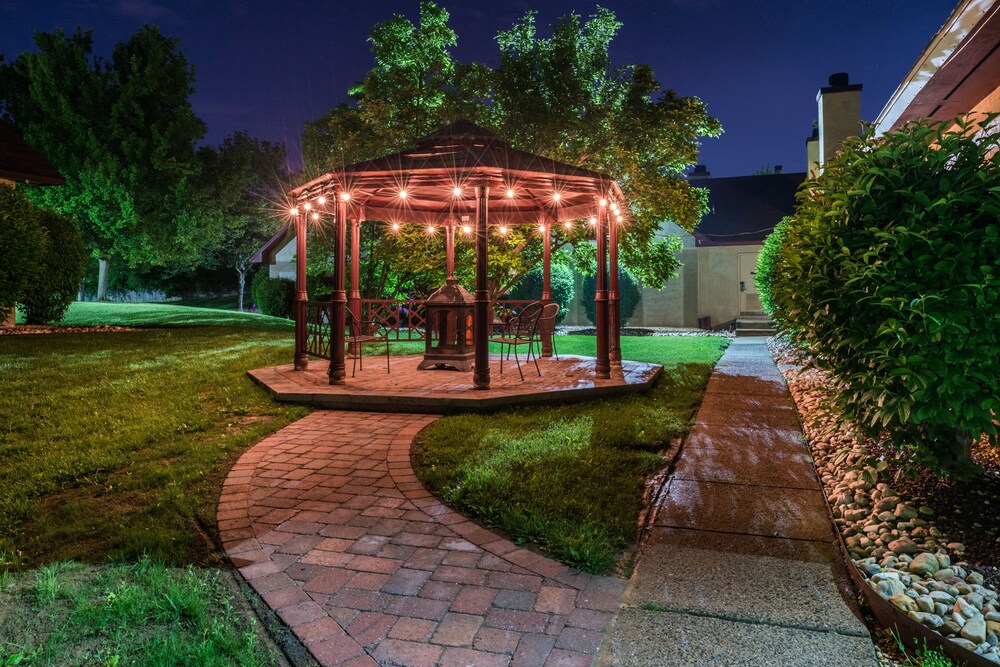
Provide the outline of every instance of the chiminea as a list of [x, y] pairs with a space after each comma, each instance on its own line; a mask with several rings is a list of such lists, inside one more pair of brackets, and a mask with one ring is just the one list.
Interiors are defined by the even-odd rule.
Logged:
[[447, 367], [466, 372], [473, 370], [474, 351], [470, 343], [475, 302], [472, 296], [452, 275], [446, 279], [446, 284], [431, 294], [425, 302], [426, 324], [426, 344], [424, 358], [418, 366], [418, 370]]

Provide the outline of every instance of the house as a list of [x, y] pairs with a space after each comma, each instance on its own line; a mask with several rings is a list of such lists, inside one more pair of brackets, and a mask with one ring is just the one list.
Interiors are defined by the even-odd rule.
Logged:
[[[13, 187], [17, 184], [40, 185], [61, 185], [65, 183], [64, 179], [52, 165], [17, 133], [11, 125], [0, 119], [0, 186]], [[5, 312], [0, 311], [0, 328], [9, 328], [15, 326], [15, 310], [11, 309]]]
[[897, 129], [908, 121], [923, 118], [939, 121], [950, 119], [965, 113], [1000, 113], [1000, 4], [995, 0], [961, 0], [894, 92], [875, 121], [876, 131], [880, 134]]

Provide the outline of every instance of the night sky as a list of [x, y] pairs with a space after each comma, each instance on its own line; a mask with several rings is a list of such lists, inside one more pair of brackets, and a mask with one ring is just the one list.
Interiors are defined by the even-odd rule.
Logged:
[[[805, 170], [805, 141], [816, 115], [815, 94], [831, 72], [848, 71], [852, 82], [863, 83], [862, 116], [872, 121], [955, 5], [955, 0], [649, 0], [604, 0], [624, 25], [612, 48], [613, 64], [644, 63], [651, 65], [662, 86], [702, 98], [727, 131], [718, 139], [705, 139], [701, 159], [715, 176], [747, 175], [766, 165], [782, 164], [786, 172]], [[33, 31], [72, 30], [78, 25], [93, 30], [96, 50], [105, 55], [145, 23], [155, 23], [164, 34], [180, 38], [180, 47], [197, 72], [193, 108], [208, 125], [207, 142], [216, 143], [235, 130], [288, 144], [293, 167], [299, 163], [299, 135], [304, 122], [347, 100], [347, 87], [364, 76], [373, 63], [366, 40], [372, 25], [400, 12], [416, 22], [419, 2], [366, 0], [316, 2], [263, 0], [182, 2], [147, 0], [82, 0], [61, 2], [44, 0], [0, 0], [0, 52], [9, 59], [33, 47]], [[538, 24], [545, 33], [550, 22], [571, 11], [588, 16], [598, 3], [584, 0], [519, 0], [508, 2], [441, 0], [459, 37], [455, 58], [496, 64], [495, 34], [531, 9], [539, 10]]]

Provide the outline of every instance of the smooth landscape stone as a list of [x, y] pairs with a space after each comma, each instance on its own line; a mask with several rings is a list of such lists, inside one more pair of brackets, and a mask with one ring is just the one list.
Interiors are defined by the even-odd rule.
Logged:
[[920, 553], [910, 562], [908, 568], [911, 573], [920, 574], [935, 574], [940, 568], [939, 562], [933, 554], [927, 553]]
[[966, 621], [960, 632], [961, 636], [975, 644], [979, 644], [986, 641], [986, 634], [987, 630], [985, 620], [981, 617], [975, 617]]
[[896, 594], [887, 599], [888, 601], [903, 612], [917, 612], [918, 608], [915, 600], [905, 594]]

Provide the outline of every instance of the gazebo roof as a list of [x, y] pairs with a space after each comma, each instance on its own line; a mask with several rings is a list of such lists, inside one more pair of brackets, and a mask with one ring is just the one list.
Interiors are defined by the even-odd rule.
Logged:
[[490, 219], [497, 224], [531, 224], [578, 219], [597, 214], [597, 201], [603, 196], [619, 203], [623, 200], [620, 188], [610, 176], [512, 148], [499, 136], [466, 120], [459, 120], [422, 139], [410, 149], [336, 169], [293, 190], [291, 194], [297, 201], [307, 201], [323, 195], [330, 200], [337, 191], [350, 193], [352, 206], [364, 206], [366, 219], [434, 224], [472, 215], [475, 209], [474, 187], [485, 180], [490, 184], [489, 201]]
[[34, 185], [65, 185], [65, 180], [51, 164], [35, 149], [27, 143], [13, 127], [4, 121], [0, 120], [0, 178], [16, 182]]

